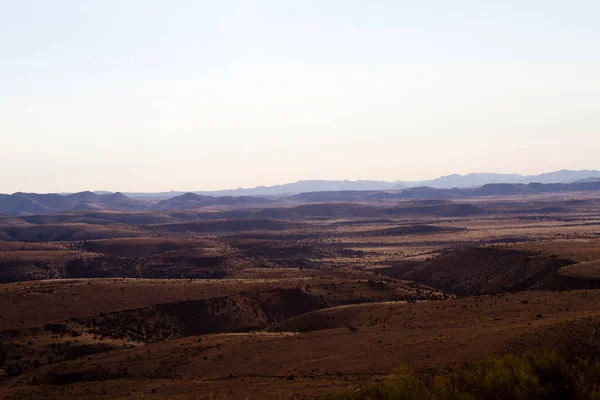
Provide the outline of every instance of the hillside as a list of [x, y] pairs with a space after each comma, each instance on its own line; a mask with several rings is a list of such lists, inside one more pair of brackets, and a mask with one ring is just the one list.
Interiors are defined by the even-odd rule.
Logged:
[[158, 203], [155, 208], [160, 210], [179, 209], [193, 209], [211, 206], [234, 206], [257, 205], [262, 205], [271, 203], [272, 201], [263, 198], [243, 196], [235, 197], [229, 196], [219, 197], [205, 196], [192, 193], [187, 193], [182, 195], [176, 196]]
[[492, 248], [472, 248], [447, 253], [419, 265], [413, 269], [401, 275], [402, 278], [412, 280], [425, 285], [429, 285], [457, 295], [472, 295], [508, 292], [531, 289], [560, 289], [559, 277], [558, 272], [561, 268], [575, 262], [571, 260], [539, 255], [511, 250]]
[[39, 215], [75, 211], [136, 211], [159, 210], [195, 209], [204, 207], [223, 206], [234, 206], [265, 205], [273, 202], [267, 199], [246, 196], [238, 197], [225, 196], [221, 197], [202, 196], [197, 194], [189, 193], [162, 201], [156, 204], [149, 201], [130, 198], [122, 193], [95, 194], [89, 191], [66, 195], [52, 194], [17, 193], [0, 197], [0, 214], [5, 214], [11, 216], [18, 216]]
[[313, 202], [351, 201], [372, 202], [395, 201], [407, 199], [463, 199], [494, 196], [508, 196], [579, 192], [595, 192], [600, 191], [600, 181], [595, 180], [589, 181], [566, 183], [530, 183], [526, 184], [518, 183], [494, 183], [472, 188], [457, 188], [447, 189], [424, 186], [412, 187], [406, 189], [389, 191], [352, 191], [342, 192], [338, 191], [305, 193], [292, 196], [291, 199]]
[[[491, 197], [534, 195], [543, 195], [557, 193], [600, 192], [600, 181], [592, 180], [585, 180], [580, 182], [568, 183], [495, 183], [473, 188], [464, 188], [442, 189], [423, 186], [396, 190], [343, 190], [308, 192], [285, 197], [265, 198], [249, 196], [206, 196], [193, 193], [187, 193], [157, 202], [146, 200], [133, 199], [122, 193], [99, 194], [90, 192], [84, 192], [66, 195], [53, 194], [17, 193], [0, 197], [0, 213], [12, 216], [26, 216], [79, 211], [119, 211], [123, 212], [161, 210], [195, 210], [207, 208], [205, 211], [233, 213], [216, 216], [213, 218], [223, 218], [264, 217], [279, 218], [278, 214], [290, 214], [302, 209], [285, 209], [280, 206], [295, 205], [299, 207], [322, 209], [317, 215], [332, 216], [332, 212], [324, 211], [328, 207], [334, 209], [338, 215], [343, 208], [337, 203], [390, 203], [409, 200], [435, 200], [468, 199]], [[312, 204], [298, 206], [300, 203], [333, 203], [329, 207]], [[262, 211], [255, 211], [264, 206], [274, 206]], [[352, 208], [366, 205], [354, 204]], [[301, 215], [310, 215], [310, 213], [300, 212]]]
[[89, 192], [83, 192], [69, 195], [49, 194], [23, 193], [20, 192], [0, 198], [0, 213], [14, 216], [21, 215], [44, 214], [74, 210], [101, 209], [120, 211], [144, 210], [150, 208], [150, 204], [142, 201], [132, 199], [121, 193], [114, 193], [103, 195], [99, 195]]
[[[600, 296], [600, 204], [596, 195], [578, 193], [555, 196], [500, 198], [495, 196], [460, 200], [428, 199], [375, 202], [275, 203], [265, 208], [213, 206], [186, 209], [127, 211], [87, 210], [18, 217], [0, 216], [0, 230], [7, 241], [0, 242], [0, 370], [0, 398], [197, 398], [250, 399], [311, 398], [340, 389], [354, 390], [366, 381], [377, 380], [402, 364], [429, 375], [454, 364], [474, 360], [487, 352], [528, 351], [540, 344], [580, 351], [579, 343], [589, 343], [600, 317], [596, 301]], [[123, 195], [83, 193], [68, 200], [74, 202], [126, 201]], [[556, 185], [516, 185], [524, 190], [556, 189]], [[512, 188], [513, 184], [492, 186], [494, 194]], [[368, 191], [367, 196], [401, 193]], [[182, 200], [199, 200], [195, 195]]]

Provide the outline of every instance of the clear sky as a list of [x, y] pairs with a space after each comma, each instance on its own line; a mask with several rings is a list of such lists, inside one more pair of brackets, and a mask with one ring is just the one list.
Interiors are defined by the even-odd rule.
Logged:
[[487, 172], [536, 173], [559, 169], [600, 169], [600, 1], [596, 0], [373, 0], [217, 1], [189, 0], [0, 0], [0, 193], [99, 190], [129, 191], [204, 190], [267, 185], [306, 179], [353, 179], [404, 180], [425, 179], [452, 173]]

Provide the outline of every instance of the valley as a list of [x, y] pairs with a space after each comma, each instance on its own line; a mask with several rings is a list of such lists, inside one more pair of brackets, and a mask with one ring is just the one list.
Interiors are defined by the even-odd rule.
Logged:
[[380, 379], [402, 364], [420, 371], [441, 371], [454, 364], [474, 360], [490, 352], [522, 352], [546, 345], [564, 352], [599, 345], [588, 340], [600, 323], [600, 203], [593, 193], [571, 192], [561, 195], [542, 195], [381, 201], [282, 203], [214, 209], [215, 204], [175, 210], [75, 210], [23, 216], [4, 216], [0, 221], [0, 346], [0, 395], [7, 399], [32, 398], [157, 398], [254, 399], [315, 398]]

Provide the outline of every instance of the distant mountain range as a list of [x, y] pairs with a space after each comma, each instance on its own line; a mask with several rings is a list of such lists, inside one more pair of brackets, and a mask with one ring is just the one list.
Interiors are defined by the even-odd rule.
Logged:
[[[260, 186], [253, 188], [242, 188], [226, 190], [210, 191], [193, 191], [194, 194], [209, 196], [282, 196], [308, 192], [342, 190], [386, 190], [403, 188], [404, 186], [397, 182], [393, 182], [366, 180], [351, 181], [347, 180], [303, 180], [297, 182], [271, 186]], [[128, 196], [136, 198], [168, 198], [188, 193], [179, 191], [173, 191], [169, 192], [147, 193], [126, 193]]]
[[553, 183], [549, 184], [537, 183], [522, 184], [518, 183], [493, 183], [474, 188], [461, 188], [443, 189], [424, 186], [408, 188], [396, 191], [348, 191], [314, 192], [299, 194], [288, 198], [293, 200], [312, 203], [325, 202], [359, 202], [413, 200], [418, 199], [440, 200], [461, 199], [496, 196], [494, 197], [574, 192], [591, 192], [600, 191], [600, 180], [596, 181], [569, 183]]
[[[430, 180], [418, 181], [386, 181], [364, 180], [353, 181], [345, 180], [304, 180], [292, 183], [270, 186], [260, 186], [253, 188], [244, 188], [214, 191], [194, 191], [194, 194], [212, 196], [283, 196], [311, 192], [355, 190], [356, 191], [377, 190], [399, 190], [407, 188], [424, 186], [441, 189], [448, 188], [461, 188], [476, 187], [491, 183], [521, 183], [525, 184], [534, 182], [545, 183], [570, 183], [580, 180], [589, 180], [600, 179], [600, 170], [583, 170], [577, 171], [561, 170], [537, 175], [502, 174], [488, 173], [473, 173], [465, 175], [454, 174]], [[170, 192], [150, 193], [126, 193], [129, 197], [138, 198], [168, 198], [184, 194], [187, 192], [174, 191]]]
[[[296, 202], [392, 201], [406, 199], [446, 199], [488, 196], [503, 196], [582, 191], [600, 191], [600, 171], [571, 171], [564, 170], [533, 176], [490, 174], [452, 175], [418, 183], [425, 183], [425, 185], [413, 186], [416, 182], [352, 181], [304, 181], [276, 186], [213, 192], [200, 192], [209, 194], [171, 192], [161, 193], [130, 194], [89, 191], [71, 194], [46, 194], [28, 193], [0, 194], [0, 214], [13, 216], [56, 213], [54, 212], [95, 210], [128, 211], [189, 209], [213, 207], [264, 207], [277, 201]], [[526, 182], [496, 182], [477, 184], [497, 180], [520, 180]], [[255, 192], [254, 196], [246, 195]]]
[[228, 206], [265, 205], [272, 201], [262, 198], [244, 197], [222, 197], [202, 196], [190, 193], [174, 197], [157, 203], [131, 198], [122, 193], [99, 194], [87, 191], [68, 195], [25, 193], [15, 193], [11, 195], [0, 195], [0, 214], [12, 216], [43, 214], [70, 211], [106, 210], [111, 211], [135, 211], [173, 209], [194, 209], [212, 206]]
[[578, 171], [566, 170], [557, 171], [535, 175], [504, 174], [486, 173], [473, 173], [465, 175], [454, 174], [430, 180], [400, 182], [405, 187], [413, 187], [426, 186], [434, 188], [464, 188], [481, 186], [492, 183], [520, 183], [524, 184], [533, 183], [570, 183], [582, 180], [588, 180], [600, 179], [600, 171], [596, 170], [580, 170]]

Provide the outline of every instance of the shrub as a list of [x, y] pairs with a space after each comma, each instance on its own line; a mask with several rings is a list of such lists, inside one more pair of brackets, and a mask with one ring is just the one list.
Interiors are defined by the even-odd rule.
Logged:
[[423, 380], [414, 374], [414, 372], [407, 368], [399, 368], [381, 382], [377, 383], [368, 384], [359, 390], [351, 393], [341, 393], [333, 395], [328, 399], [333, 400], [386, 400], [390, 399], [399, 400], [420, 400], [435, 399], [428, 384]]
[[600, 360], [580, 359], [569, 362], [555, 353], [545, 351], [520, 355], [488, 355], [477, 361], [452, 367], [430, 380], [423, 378], [406, 368], [398, 369], [380, 382], [368, 384], [355, 391], [340, 393], [327, 397], [331, 400], [478, 400], [482, 399], [499, 400], [523, 400], [562, 399], [593, 400], [600, 399]]

